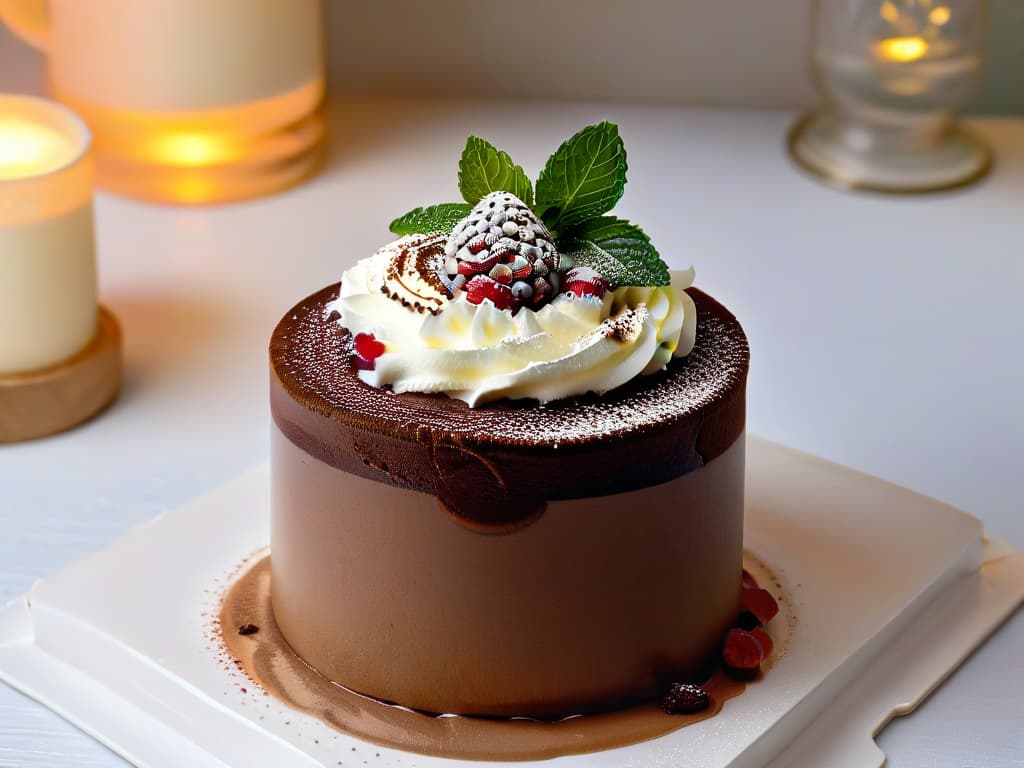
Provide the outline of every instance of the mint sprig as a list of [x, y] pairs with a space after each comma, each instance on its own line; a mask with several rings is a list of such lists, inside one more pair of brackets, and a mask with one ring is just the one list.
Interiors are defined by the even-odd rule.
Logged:
[[585, 222], [611, 210], [623, 195], [627, 169], [625, 148], [615, 124], [605, 121], [583, 129], [561, 145], [548, 161], [537, 180], [537, 212], [552, 231], [560, 232], [569, 227]]
[[399, 236], [419, 233], [428, 234], [438, 232], [449, 233], [457, 223], [468, 215], [471, 210], [471, 205], [464, 203], [444, 203], [425, 207], [416, 208], [391, 222], [389, 226], [390, 231]]
[[615, 124], [605, 121], [584, 128], [562, 144], [548, 160], [536, 182], [536, 194], [522, 167], [514, 164], [509, 155], [479, 137], [469, 136], [459, 164], [459, 189], [467, 203], [447, 203], [414, 209], [391, 223], [390, 230], [397, 235], [419, 233], [450, 232], [485, 195], [498, 191], [511, 193], [532, 208], [550, 230], [565, 261], [595, 269], [614, 286], [664, 286], [670, 284], [669, 270], [644, 230], [626, 220], [604, 215], [614, 207], [624, 192], [627, 168], [625, 147]]
[[487, 141], [475, 136], [470, 136], [460, 159], [458, 177], [460, 190], [467, 203], [473, 206], [489, 193], [499, 191], [511, 193], [531, 207], [533, 203], [533, 190], [531, 182], [522, 168], [514, 163], [506, 152], [498, 150]]
[[567, 232], [558, 241], [559, 250], [573, 260], [575, 266], [590, 267], [602, 275], [614, 286], [665, 286], [670, 284], [671, 280], [668, 268], [644, 231], [639, 227], [626, 220], [608, 216], [588, 220]]

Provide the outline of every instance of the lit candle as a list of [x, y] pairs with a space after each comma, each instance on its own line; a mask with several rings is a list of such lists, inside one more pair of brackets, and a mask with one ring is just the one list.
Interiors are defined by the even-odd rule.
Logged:
[[40, 99], [16, 96], [0, 96], [0, 376], [35, 371], [59, 364], [87, 347], [97, 333], [97, 304], [92, 199], [92, 170], [89, 156], [90, 134], [84, 123], [66, 108]]
[[928, 42], [920, 36], [902, 36], [886, 38], [875, 43], [874, 48], [875, 55], [880, 59], [893, 62], [902, 63], [915, 61], [923, 57], [928, 52]]

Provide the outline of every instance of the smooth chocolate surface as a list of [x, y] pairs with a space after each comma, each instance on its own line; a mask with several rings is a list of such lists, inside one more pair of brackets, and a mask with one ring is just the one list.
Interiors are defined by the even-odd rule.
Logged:
[[401, 394], [368, 386], [359, 379], [350, 361], [351, 337], [325, 309], [338, 294], [338, 284], [307, 297], [286, 314], [273, 333], [270, 348], [272, 418], [283, 433], [310, 455], [352, 474], [436, 495], [450, 512], [474, 526], [503, 530], [537, 517], [546, 501], [612, 494], [666, 482], [704, 465], [725, 451], [743, 431], [745, 420], [745, 387], [750, 355], [745, 335], [733, 315], [711, 297], [695, 289], [688, 289], [698, 308], [697, 345], [687, 358], [672, 361], [666, 371], [638, 378], [602, 396], [587, 395], [541, 405], [533, 401], [502, 401], [474, 409], [445, 395]]
[[273, 605], [278, 627], [296, 653], [325, 677], [361, 693], [428, 712], [549, 718], [606, 710], [654, 698], [672, 681], [702, 679], [739, 611], [743, 528], [744, 439], [741, 435], [727, 451], [699, 469], [662, 484], [613, 495], [553, 501], [536, 521], [501, 535], [481, 533], [443, 515], [432, 495], [358, 477], [315, 459], [274, 428], [271, 443]]

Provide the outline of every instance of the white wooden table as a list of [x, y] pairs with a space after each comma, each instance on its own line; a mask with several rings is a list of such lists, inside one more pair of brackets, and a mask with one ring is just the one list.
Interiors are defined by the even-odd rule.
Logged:
[[[697, 283], [731, 307], [747, 328], [753, 351], [749, 404], [749, 429], [940, 498], [982, 517], [989, 530], [1024, 548], [1024, 404], [1024, 309], [1024, 120], [981, 121], [980, 127], [996, 146], [998, 168], [983, 184], [951, 195], [900, 199], [847, 195], [824, 188], [793, 171], [781, 148], [792, 114], [607, 105], [400, 103], [337, 104], [332, 110], [333, 150], [325, 172], [309, 184], [273, 198], [221, 208], [193, 209], [148, 206], [100, 195], [97, 203], [102, 298], [124, 323], [127, 371], [122, 397], [108, 413], [79, 430], [45, 440], [0, 449], [0, 603], [15, 598], [39, 578], [266, 458], [268, 430], [266, 344], [275, 321], [298, 299], [339, 278], [343, 269], [387, 240], [387, 221], [414, 206], [456, 198], [456, 162], [467, 132], [488, 137], [534, 174], [558, 142], [586, 123], [606, 118], [619, 122], [629, 152], [630, 180], [619, 213], [642, 224], [674, 267], [697, 266]], [[894, 767], [1024, 766], [1024, 722], [1019, 707], [1024, 686], [1024, 615], [1018, 613], [917, 714], [891, 725], [880, 739]], [[0, 685], [0, 766], [118, 766], [119, 759], [30, 700]]]

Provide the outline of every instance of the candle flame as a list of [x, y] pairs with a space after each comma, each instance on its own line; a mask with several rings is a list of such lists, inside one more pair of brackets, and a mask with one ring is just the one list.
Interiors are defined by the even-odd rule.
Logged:
[[7, 180], [42, 174], [55, 170], [72, 160], [74, 153], [72, 142], [52, 128], [12, 115], [0, 115], [0, 179]]
[[924, 56], [928, 48], [928, 43], [920, 36], [906, 36], [904, 37], [893, 37], [884, 39], [876, 43], [874, 47], [877, 56], [882, 59], [902, 63], [915, 61]]

